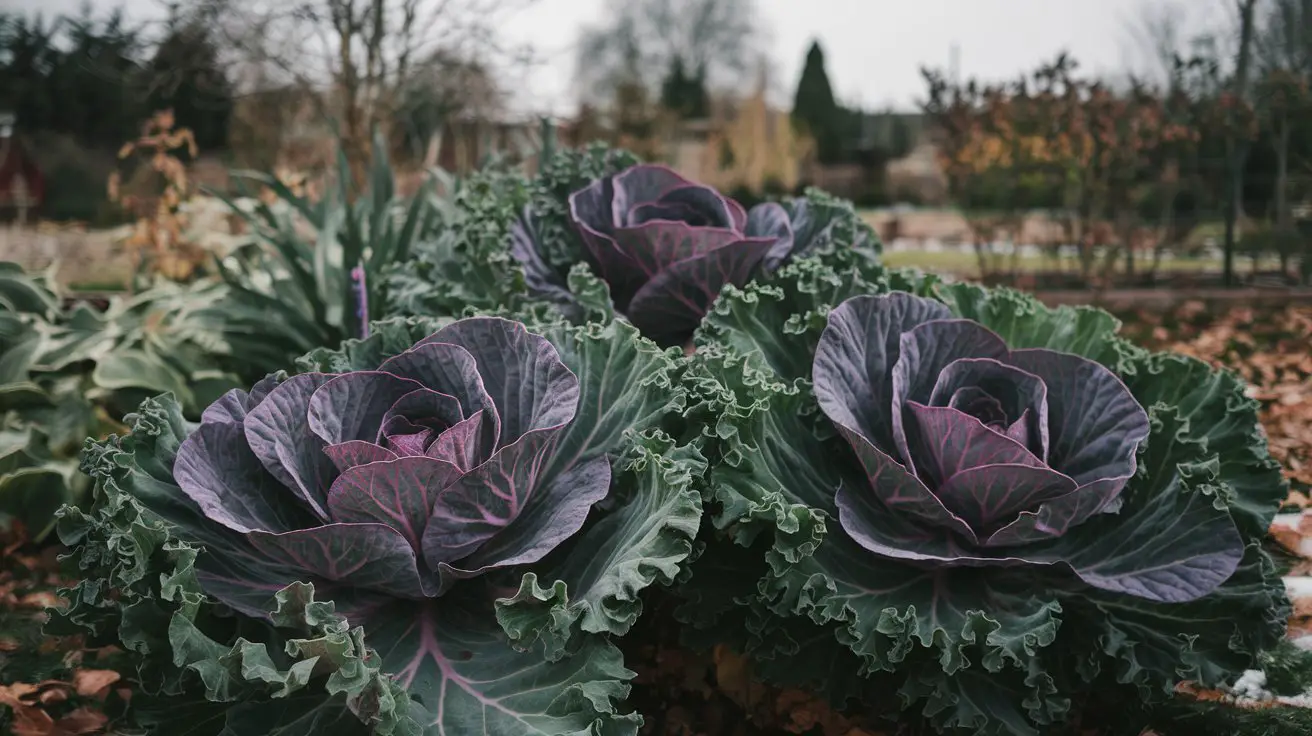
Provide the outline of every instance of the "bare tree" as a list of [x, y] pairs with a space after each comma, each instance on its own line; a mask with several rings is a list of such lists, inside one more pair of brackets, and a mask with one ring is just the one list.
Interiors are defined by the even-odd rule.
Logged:
[[1142, 6], [1138, 16], [1130, 21], [1128, 30], [1131, 43], [1137, 49], [1142, 67], [1139, 71], [1143, 78], [1164, 87], [1170, 85], [1175, 73], [1177, 59], [1189, 56], [1190, 31], [1187, 27], [1189, 7], [1179, 0]]
[[[1227, 136], [1227, 156], [1223, 282], [1226, 287], [1234, 285], [1234, 254], [1236, 243], [1236, 226], [1242, 211], [1244, 165], [1248, 154], [1248, 139], [1232, 131]], [[1257, 0], [1236, 0], [1235, 9], [1238, 20], [1238, 46], [1232, 83], [1232, 94], [1237, 104], [1247, 99], [1253, 53], [1253, 42]]]
[[586, 102], [609, 98], [618, 84], [638, 82], [654, 91], [677, 60], [690, 73], [702, 75], [710, 86], [732, 86], [748, 80], [758, 66], [764, 30], [757, 19], [761, 16], [754, 0], [630, 0], [609, 4], [610, 15], [602, 24], [584, 30], [580, 42], [576, 78]]
[[1260, 70], [1284, 69], [1305, 75], [1312, 75], [1312, 0], [1268, 0], [1255, 49]]
[[534, 0], [294, 0], [285, 4], [260, 0], [202, 0], [248, 80], [257, 77], [265, 84], [279, 84], [303, 91], [321, 115], [337, 121], [343, 146], [354, 163], [366, 160], [370, 131], [376, 127], [388, 132], [394, 113], [407, 104], [406, 95], [431, 92], [424, 83], [439, 76], [442, 69], [456, 69], [467, 80], [471, 69], [480, 70], [479, 86], [487, 87], [490, 58], [514, 53], [501, 44], [495, 29], [508, 15]]
[[1258, 104], [1269, 126], [1277, 164], [1274, 185], [1275, 228], [1282, 271], [1286, 271], [1291, 248], [1298, 238], [1294, 230], [1289, 190], [1290, 186], [1289, 167], [1292, 132], [1295, 128], [1304, 125], [1312, 105], [1312, 0], [1273, 0], [1267, 10], [1260, 32], [1256, 50], [1259, 70]]

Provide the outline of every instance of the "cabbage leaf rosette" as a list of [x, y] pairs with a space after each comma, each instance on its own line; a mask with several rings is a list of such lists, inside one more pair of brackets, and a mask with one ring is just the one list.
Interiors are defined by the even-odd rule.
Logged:
[[[666, 418], [682, 409], [685, 397], [671, 373], [676, 362], [626, 325], [572, 327], [553, 323], [534, 331], [507, 319], [477, 316], [441, 326], [419, 321], [380, 323], [371, 338], [306, 356], [307, 373], [271, 376], [247, 391], [234, 390], [207, 408], [198, 427], [171, 422], [117, 463], [131, 476], [150, 475], [148, 484], [112, 469], [103, 473], [102, 494], [132, 497], [143, 523], [161, 522], [177, 542], [196, 546], [194, 576], [203, 594], [252, 619], [275, 622], [290, 593], [308, 586], [361, 634], [369, 652], [359, 657], [409, 696], [388, 715], [387, 733], [403, 721], [421, 732], [449, 736], [488, 734], [634, 733], [641, 719], [620, 709], [630, 676], [617, 649], [602, 635], [626, 633], [641, 610], [636, 593], [654, 582], [671, 583], [690, 550], [702, 507], [692, 481], [706, 468], [695, 447], [677, 445], [660, 429]], [[306, 689], [326, 668], [326, 652], [306, 665], [272, 697]], [[212, 657], [188, 664], [207, 683], [236, 656], [216, 646]], [[383, 721], [377, 699], [358, 694], [347, 706], [375, 728]], [[243, 665], [246, 688], [270, 677]]]
[[[790, 260], [820, 255], [843, 261], [863, 259], [872, 261], [880, 248], [876, 236], [847, 203], [816, 192], [780, 203], [765, 202], [748, 209], [711, 187], [687, 179], [664, 165], [638, 164], [593, 180], [569, 193], [565, 223], [528, 205], [510, 229], [510, 254], [523, 268], [529, 294], [569, 307], [591, 300], [589, 278], [570, 269], [577, 264], [586, 264], [591, 278], [603, 281], [610, 298], [606, 310], [622, 314], [646, 336], [662, 345], [682, 345], [687, 342], [725, 286], [741, 286], [755, 278], [768, 276]], [[556, 266], [552, 261], [562, 250], [571, 254]], [[555, 240], [569, 241], [565, 249]]]
[[992, 734], [1033, 733], [1068, 718], [1091, 691], [1127, 686], [1130, 699], [1152, 700], [1186, 679], [1213, 685], [1237, 676], [1282, 637], [1288, 601], [1260, 541], [1286, 491], [1239, 379], [1187, 357], [1144, 352], [1116, 336], [1117, 320], [1095, 308], [1049, 309], [1018, 292], [936, 284], [893, 273], [840, 274], [811, 263], [787, 268], [777, 283], [727, 290], [702, 332], [691, 378], [695, 411], [706, 412], [713, 442], [710, 492], [724, 536], [758, 555], [751, 584], [731, 583], [732, 573], [698, 562], [687, 588], [686, 620], [706, 629], [737, 609], [738, 645], [749, 651], [762, 675], [783, 683], [819, 683], [838, 701], [855, 695], [868, 704], [871, 682], [897, 688], [901, 703], [938, 728]]

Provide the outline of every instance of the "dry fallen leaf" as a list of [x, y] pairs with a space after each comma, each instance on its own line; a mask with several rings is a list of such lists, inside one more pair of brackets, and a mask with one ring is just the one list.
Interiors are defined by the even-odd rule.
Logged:
[[9, 558], [27, 542], [27, 538], [26, 531], [20, 520], [11, 522], [8, 536], [11, 537], [3, 547], [3, 558]]
[[54, 736], [55, 723], [49, 714], [41, 708], [30, 706], [15, 708], [13, 713], [12, 732], [13, 736]]
[[1175, 692], [1180, 695], [1188, 696], [1200, 701], [1225, 701], [1229, 696], [1224, 692], [1216, 689], [1204, 688], [1200, 688], [1192, 682], [1181, 682], [1175, 688]]
[[111, 685], [119, 681], [122, 677], [117, 671], [100, 669], [87, 669], [74, 672], [73, 685], [78, 695], [84, 697], [91, 697], [103, 701], [107, 695]]
[[1269, 532], [1274, 540], [1292, 554], [1312, 561], [1312, 510], [1308, 510], [1298, 514], [1279, 514], [1273, 519]]
[[69, 689], [62, 687], [51, 687], [43, 690], [38, 699], [41, 705], [46, 706], [57, 704], [67, 701], [69, 697]]
[[765, 693], [764, 688], [753, 680], [748, 660], [724, 645], [716, 645], [713, 653], [716, 681], [719, 690], [737, 704], [749, 712], [755, 711]]
[[14, 708], [17, 708], [27, 704], [24, 700], [36, 694], [39, 688], [37, 686], [22, 682], [9, 685], [0, 685], [0, 704], [7, 705]]
[[782, 716], [783, 728], [790, 733], [799, 734], [813, 733], [818, 726], [823, 736], [850, 736], [854, 733], [864, 733], [859, 729], [854, 728], [848, 719], [833, 711], [828, 702], [815, 694], [793, 689], [781, 691], [776, 700], [776, 713]]
[[84, 734], [89, 734], [99, 731], [107, 724], [109, 719], [105, 714], [87, 707], [81, 707], [61, 717], [57, 723], [51, 736], [80, 736]]

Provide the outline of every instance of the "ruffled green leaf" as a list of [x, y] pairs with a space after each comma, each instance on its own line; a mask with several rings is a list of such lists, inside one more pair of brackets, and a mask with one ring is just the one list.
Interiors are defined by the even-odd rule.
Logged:
[[688, 414], [703, 423], [707, 441], [716, 448], [707, 485], [707, 501], [714, 504], [711, 519], [716, 528], [726, 531], [736, 544], [750, 546], [764, 533], [771, 541], [770, 558], [782, 566], [811, 554], [825, 535], [827, 521], [836, 517], [831, 494], [837, 486], [817, 435], [823, 429], [817, 419], [818, 409], [805, 386], [791, 386], [778, 382], [772, 373], [754, 368], [751, 360], [713, 344], [698, 350], [688, 373], [692, 403]]
[[859, 294], [886, 292], [889, 288], [889, 276], [882, 268], [873, 265], [836, 271], [815, 259], [803, 259], [785, 266], [770, 280], [750, 283], [743, 287], [726, 287], [704, 320], [695, 338], [698, 346], [720, 344], [763, 364], [785, 380], [810, 377], [811, 358], [830, 309], [846, 299]]
[[1071, 699], [1057, 696], [1055, 683], [1047, 673], [1037, 670], [1024, 673], [998, 675], [980, 671], [966, 671], [951, 677], [925, 666], [919, 674], [908, 679], [898, 692], [904, 704], [923, 703], [922, 714], [940, 731], [961, 730], [981, 736], [1037, 736], [1043, 732], [1034, 724], [1046, 725], [1061, 722], [1071, 705]]
[[[562, 656], [575, 630], [620, 635], [627, 633], [643, 610], [638, 594], [653, 583], [672, 585], [692, 551], [701, 516], [701, 493], [693, 484], [705, 472], [705, 461], [693, 446], [676, 447], [670, 438], [653, 432], [636, 438], [619, 462], [618, 485], [611, 493], [620, 503], [541, 570], [524, 576], [517, 594], [497, 601], [497, 618], [518, 647], [529, 648], [540, 638], [550, 660]], [[538, 581], [554, 581], [546, 588]]]
[[1140, 354], [1126, 365], [1125, 382], [1143, 406], [1160, 403], [1175, 408], [1183, 425], [1174, 437], [1175, 443], [1193, 443], [1202, 455], [1215, 457], [1218, 463], [1217, 474], [1226, 489], [1224, 496], [1232, 516], [1246, 539], [1259, 537], [1265, 533], [1279, 507], [1287, 496], [1287, 485], [1282, 476], [1279, 464], [1270, 457], [1265, 435], [1258, 420], [1259, 402], [1244, 395], [1245, 383], [1229, 370], [1214, 370], [1198, 359], [1170, 354]]
[[979, 322], [1001, 336], [1011, 349], [1046, 348], [1079, 355], [1096, 361], [1117, 372], [1125, 371], [1127, 358], [1143, 356], [1144, 351], [1127, 343], [1116, 334], [1122, 324], [1114, 316], [1098, 308], [1086, 306], [1049, 308], [1029, 294], [1005, 288], [989, 289], [970, 284], [953, 284], [939, 287], [938, 294], [957, 316]]
[[583, 320], [590, 322], [608, 322], [616, 318], [608, 287], [585, 263], [579, 263], [571, 267], [567, 275], [567, 281], [570, 293], [582, 314]]
[[[545, 153], [538, 174], [531, 178], [514, 169], [491, 166], [462, 180], [448, 226], [441, 234], [415, 246], [416, 257], [400, 264], [388, 277], [388, 293], [396, 314], [453, 317], [476, 311], [483, 313], [545, 309], [580, 321], [595, 304], [595, 292], [586, 296], [577, 291], [570, 270], [582, 262], [582, 243], [568, 219], [567, 197], [597, 177], [615, 173], [637, 161], [629, 153], [596, 145], [580, 150], [556, 150]], [[536, 295], [526, 282], [523, 266], [511, 256], [512, 229], [526, 207], [531, 210], [538, 271], [534, 275], [534, 285], [546, 280], [567, 285], [574, 300], [560, 298], [559, 289]]]
[[1025, 571], [990, 568], [919, 568], [885, 560], [864, 552], [843, 535], [834, 532], [814, 554], [777, 578], [774, 609], [782, 615], [804, 615], [817, 623], [842, 622], [838, 637], [863, 659], [866, 671], [893, 671], [903, 660], [923, 656], [925, 648], [948, 676], [975, 664], [995, 673], [1006, 667], [1026, 667], [1041, 649], [1054, 643], [1060, 622], [1061, 605], [1045, 596], [1042, 588], [1052, 586], [1052, 578]]
[[436, 736], [468, 736], [472, 734], [506, 734], [510, 736], [556, 736], [560, 734], [635, 735], [642, 718], [618, 713], [616, 704], [627, 696], [632, 673], [623, 667], [620, 651], [600, 637], [581, 641], [573, 656], [553, 662], [536, 653], [513, 649], [491, 611], [492, 592], [482, 583], [472, 583], [431, 602], [396, 601], [376, 614], [377, 625], [369, 630], [369, 642], [380, 652], [382, 669], [393, 674], [415, 703], [415, 715], [425, 734]]

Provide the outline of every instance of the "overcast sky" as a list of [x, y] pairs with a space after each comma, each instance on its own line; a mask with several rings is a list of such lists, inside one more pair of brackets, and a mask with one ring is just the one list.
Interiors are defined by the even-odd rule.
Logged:
[[[809, 41], [818, 38], [825, 50], [831, 83], [844, 102], [870, 108], [913, 109], [925, 90], [918, 69], [923, 65], [947, 68], [953, 44], [959, 47], [961, 76], [1007, 80], [1066, 49], [1089, 71], [1111, 75], [1146, 63], [1142, 48], [1133, 43], [1131, 28], [1138, 24], [1146, 7], [1170, 0], [757, 0], [769, 35], [775, 90], [790, 99]], [[523, 111], [564, 113], [573, 108], [571, 80], [579, 28], [603, 17], [607, 4], [624, 0], [537, 0], [504, 28], [508, 42], [534, 45], [541, 63], [513, 80], [512, 106]], [[76, 10], [83, 0], [0, 0], [0, 7], [55, 12]], [[1183, 0], [1202, 24], [1218, 10], [1218, 0]], [[138, 17], [158, 14], [158, 0], [125, 0], [130, 12]], [[121, 3], [108, 0], [95, 0], [93, 7], [107, 10]]]

